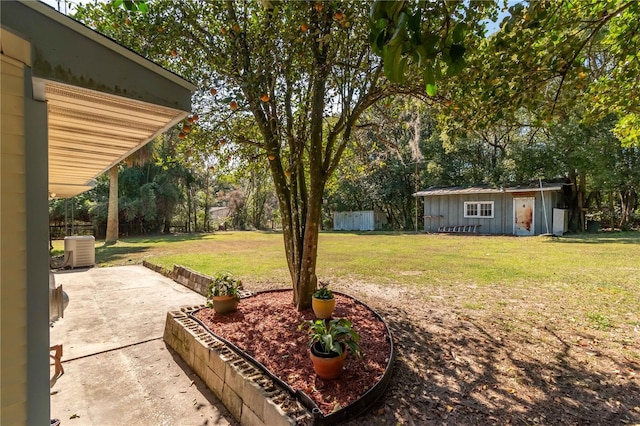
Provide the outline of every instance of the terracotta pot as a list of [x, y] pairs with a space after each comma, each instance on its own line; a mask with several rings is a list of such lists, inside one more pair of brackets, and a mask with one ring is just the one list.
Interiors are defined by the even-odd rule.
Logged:
[[335, 298], [331, 299], [319, 299], [315, 297], [312, 297], [312, 308], [317, 319], [330, 319], [335, 308], [336, 302]]
[[239, 300], [236, 296], [213, 296], [211, 299], [214, 310], [219, 314], [223, 314], [235, 312], [237, 308]]
[[343, 352], [340, 356], [335, 352], [326, 353], [322, 351], [322, 345], [318, 342], [311, 346], [310, 357], [316, 373], [320, 378], [328, 380], [336, 379], [341, 373], [347, 353], [343, 345]]

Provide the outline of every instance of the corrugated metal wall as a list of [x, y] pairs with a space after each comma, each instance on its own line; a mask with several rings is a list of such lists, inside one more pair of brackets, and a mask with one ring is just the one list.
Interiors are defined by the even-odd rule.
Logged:
[[[440, 227], [449, 226], [480, 225], [478, 232], [484, 234], [513, 234], [514, 229], [513, 224], [514, 219], [513, 212], [513, 193], [490, 193], [488, 194], [455, 194], [424, 197], [424, 231], [429, 232], [437, 232]], [[519, 197], [535, 197], [534, 230], [536, 235], [547, 232], [547, 221], [549, 232], [552, 230], [552, 208], [557, 207], [562, 207], [562, 194], [558, 192], [545, 192], [544, 206], [547, 216], [546, 222], [540, 192], [529, 192], [525, 194], [514, 194]], [[494, 218], [464, 218], [464, 205], [465, 201], [494, 202]]]
[[386, 222], [386, 218], [383, 213], [371, 210], [367, 211], [333, 212], [333, 230], [350, 230], [367, 231], [380, 230]]

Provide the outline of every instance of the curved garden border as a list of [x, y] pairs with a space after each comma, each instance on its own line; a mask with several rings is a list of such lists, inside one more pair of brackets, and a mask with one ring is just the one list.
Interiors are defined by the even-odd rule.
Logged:
[[[384, 324], [390, 346], [390, 355], [383, 377], [371, 388], [349, 405], [325, 416], [311, 398], [303, 391], [295, 391], [286, 383], [274, 375], [260, 363], [226, 340], [218, 336], [192, 315], [206, 306], [188, 306], [167, 313], [163, 339], [201, 378], [212, 392], [217, 395], [233, 416], [242, 424], [261, 425], [295, 425], [312, 424], [319, 425], [334, 424], [358, 416], [370, 408], [382, 395], [390, 383], [395, 353], [393, 338], [388, 325], [381, 316], [367, 305], [350, 295], [333, 291], [365, 307]], [[213, 278], [179, 265], [170, 270], [143, 260], [143, 265], [206, 297], [206, 288]], [[291, 291], [290, 288], [257, 292], [242, 291], [241, 298], [264, 292]]]
[[[189, 317], [199, 324], [210, 333], [225, 344], [238, 355], [248, 360], [259, 368], [265, 374], [285, 389], [313, 413], [315, 425], [327, 425], [348, 420], [363, 413], [373, 405], [382, 395], [388, 386], [391, 379], [393, 364], [395, 357], [395, 349], [391, 332], [386, 322], [377, 312], [364, 303], [352, 296], [341, 292], [334, 291], [334, 293], [344, 296], [363, 306], [373, 313], [376, 318], [384, 324], [387, 334], [387, 340], [390, 345], [390, 355], [384, 373], [379, 381], [356, 400], [350, 404], [325, 416], [316, 404], [305, 392], [291, 388], [287, 383], [272, 373], [262, 364], [229, 341], [216, 334], [198, 319], [194, 315], [199, 309], [188, 313]], [[273, 292], [282, 292], [291, 291], [288, 289], [276, 289], [256, 292], [244, 297], [252, 297], [258, 294]]]

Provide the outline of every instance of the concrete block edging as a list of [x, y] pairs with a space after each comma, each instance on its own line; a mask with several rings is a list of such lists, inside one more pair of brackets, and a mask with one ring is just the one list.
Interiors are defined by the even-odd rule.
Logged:
[[313, 414], [285, 389], [266, 375], [255, 365], [232, 350], [223, 342], [210, 333], [188, 314], [205, 306], [188, 306], [167, 313], [163, 339], [194, 371], [223, 403], [229, 411], [242, 425], [261, 426], [313, 425], [314, 420]]
[[213, 281], [213, 277], [203, 274], [180, 265], [174, 265], [173, 270], [170, 270], [158, 265], [153, 264], [143, 259], [143, 266], [144, 266], [164, 276], [169, 278], [178, 283], [206, 297], [209, 284]]

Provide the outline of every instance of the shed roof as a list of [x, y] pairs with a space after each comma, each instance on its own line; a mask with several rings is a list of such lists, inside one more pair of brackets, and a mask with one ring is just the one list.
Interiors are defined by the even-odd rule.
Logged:
[[504, 188], [498, 188], [486, 186], [460, 187], [435, 187], [414, 193], [413, 196], [420, 197], [450, 195], [477, 194], [504, 193], [526, 192], [555, 191], [561, 191], [565, 184], [555, 184], [543, 183], [541, 189], [540, 185], [534, 186], [516, 186]]
[[187, 116], [191, 108], [191, 95], [196, 86], [182, 78], [42, 3], [29, 1], [16, 1], [2, 3], [2, 34], [0, 41], [3, 54], [12, 56], [31, 67], [33, 98], [47, 103], [48, 143], [49, 193], [60, 198], [71, 197], [91, 188], [93, 179]]

